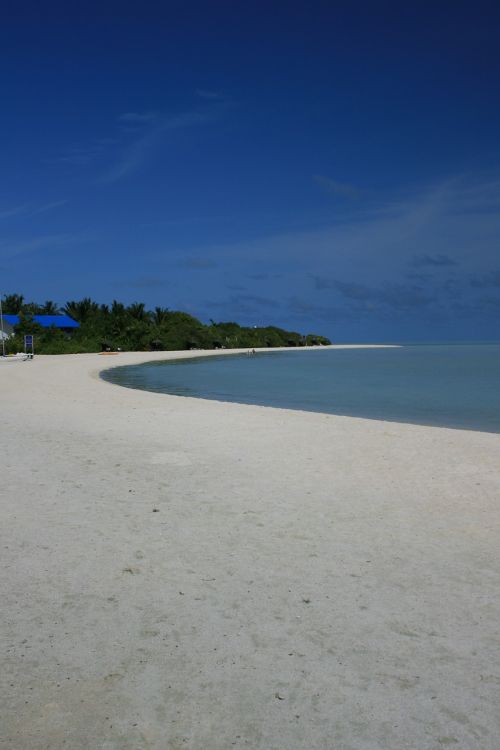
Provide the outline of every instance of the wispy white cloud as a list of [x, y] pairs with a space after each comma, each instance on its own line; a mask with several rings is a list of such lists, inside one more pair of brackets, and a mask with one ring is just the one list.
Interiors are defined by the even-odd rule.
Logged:
[[29, 208], [27, 204], [15, 206], [8, 208], [0, 209], [0, 220], [7, 219], [21, 215], [25, 214]]
[[234, 294], [223, 300], [206, 300], [204, 304], [206, 308], [220, 311], [226, 315], [234, 315], [235, 313], [243, 315], [256, 315], [261, 314], [264, 310], [275, 309], [279, 308], [279, 303], [274, 299], [257, 295], [241, 293], [242, 294]]
[[[203, 110], [186, 112], [172, 115], [151, 111], [139, 112], [131, 111], [122, 113], [116, 118], [119, 128], [116, 137], [94, 138], [88, 143], [75, 144], [44, 160], [46, 164], [65, 165], [69, 167], [94, 168], [107, 162], [112, 165], [102, 172], [97, 182], [105, 184], [116, 182], [135, 172], [150, 159], [165, 140], [169, 132], [193, 127], [213, 120], [216, 115], [215, 108], [210, 106], [207, 100]], [[214, 91], [212, 96], [205, 96], [204, 99], [217, 98]], [[0, 220], [3, 215], [0, 210]]]
[[[462, 177], [445, 181], [421, 191], [376, 201], [374, 196], [360, 202], [333, 225], [313, 231], [285, 232], [247, 242], [205, 247], [203, 253], [229, 272], [227, 281], [236, 281], [232, 273], [250, 278], [257, 264], [261, 271], [248, 290], [280, 301], [293, 300], [290, 308], [295, 316], [333, 320], [345, 316], [352, 320], [366, 320], [370, 317], [386, 320], [403, 318], [417, 320], [420, 315], [429, 320], [451, 319], [456, 310], [498, 315], [500, 304], [492, 304], [498, 293], [498, 239], [500, 235], [500, 206], [494, 210], [500, 192], [496, 182]], [[191, 248], [192, 254], [201, 255], [201, 248]], [[280, 279], [273, 278], [277, 269], [283, 274]]]
[[416, 268], [429, 267], [440, 268], [458, 265], [457, 263], [447, 255], [441, 253], [436, 255], [431, 255], [425, 253], [414, 256], [410, 264]]
[[500, 289], [500, 270], [494, 270], [484, 274], [480, 276], [474, 276], [470, 279], [470, 283], [472, 287], [479, 288], [496, 288]]
[[106, 137], [101, 138], [95, 138], [86, 143], [78, 143], [70, 145], [61, 149], [59, 153], [48, 157], [43, 160], [45, 164], [84, 168], [92, 166], [97, 161], [109, 152], [110, 148], [114, 147], [120, 142], [116, 138]]
[[449, 186], [453, 192], [454, 201], [453, 212], [458, 213], [474, 213], [478, 214], [491, 213], [498, 213], [500, 210], [500, 180], [490, 177], [488, 178], [477, 178], [472, 180], [468, 180], [464, 178], [452, 181]]
[[155, 116], [152, 120], [148, 119], [141, 122], [146, 125], [140, 136], [125, 146], [120, 156], [109, 170], [101, 176], [99, 182], [107, 184], [114, 183], [138, 170], [153, 155], [155, 151], [164, 141], [168, 133], [173, 131], [191, 127], [205, 123], [213, 119], [213, 115], [208, 113], [188, 112], [172, 116], [168, 115]]
[[224, 95], [220, 91], [203, 89], [196, 89], [195, 93], [199, 98], [207, 100], [220, 100], [224, 99]]
[[314, 277], [315, 286], [319, 291], [332, 290], [340, 297], [348, 301], [350, 307], [359, 312], [379, 312], [383, 311], [404, 312], [427, 307], [435, 301], [436, 291], [432, 287], [432, 291], [427, 291], [430, 287], [425, 288], [417, 284], [399, 283], [384, 283], [378, 287], [361, 284], [356, 281], [342, 281], [335, 279], [329, 279], [321, 277]]
[[19, 256], [26, 255], [40, 251], [48, 251], [64, 247], [71, 246], [86, 239], [83, 235], [65, 234], [52, 234], [23, 239], [12, 240], [6, 239], [0, 239], [0, 259], [7, 260]]
[[168, 280], [152, 276], [140, 276], [136, 278], [123, 281], [119, 281], [115, 283], [116, 286], [125, 287], [130, 287], [140, 289], [151, 289], [165, 287], [171, 283]]
[[360, 191], [352, 185], [334, 180], [326, 176], [320, 175], [314, 175], [313, 178], [314, 182], [320, 186], [325, 191], [331, 195], [347, 198], [358, 198], [360, 195]]
[[36, 215], [48, 212], [55, 209], [59, 208], [67, 204], [69, 200], [63, 199], [62, 200], [54, 201], [44, 204], [33, 209], [32, 215]]
[[[497, 197], [496, 186], [483, 190], [483, 202], [477, 202], [478, 188], [470, 199], [462, 181], [458, 184], [448, 181], [409, 196], [364, 201], [326, 228], [314, 230], [276, 234], [246, 242], [208, 247], [205, 252], [218, 261], [251, 258], [254, 266], [256, 261], [261, 261], [263, 272], [267, 270], [270, 259], [273, 265], [280, 264], [284, 267], [288, 264], [327, 270], [353, 268], [359, 277], [369, 279], [375, 276], [407, 273], [415, 258], [421, 256], [439, 261], [445, 258], [448, 265], [459, 263], [467, 270], [482, 265], [486, 271], [498, 255], [498, 238], [500, 234], [500, 207], [484, 215], [484, 205], [493, 206]], [[457, 205], [464, 209], [457, 213]], [[199, 249], [192, 248], [192, 252], [199, 253]]]
[[67, 200], [59, 200], [39, 205], [28, 203], [1, 210], [0, 211], [0, 220], [20, 216], [25, 217], [30, 216], [34, 216], [45, 213], [54, 209], [61, 207], [67, 203]]
[[155, 114], [151, 112], [144, 113], [128, 112], [121, 114], [118, 118], [119, 122], [129, 123], [136, 124], [145, 124], [151, 122], [155, 119]]
[[217, 265], [211, 258], [207, 257], [187, 257], [189, 258], [182, 259], [178, 262], [178, 266], [184, 268], [192, 270], [200, 270], [202, 271], [211, 270], [217, 267]]

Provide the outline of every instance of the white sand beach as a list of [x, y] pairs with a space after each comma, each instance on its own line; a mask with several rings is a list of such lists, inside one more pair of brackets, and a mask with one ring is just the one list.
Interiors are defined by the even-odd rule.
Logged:
[[1, 403], [2, 641], [0, 747], [10, 750], [299, 750], [428, 750], [442, 748], [497, 750], [500, 746], [500, 435], [392, 423], [169, 396], [122, 388], [99, 379], [99, 368], [179, 355], [164, 352], [156, 354], [38, 356], [31, 362], [10, 363], [0, 370]]

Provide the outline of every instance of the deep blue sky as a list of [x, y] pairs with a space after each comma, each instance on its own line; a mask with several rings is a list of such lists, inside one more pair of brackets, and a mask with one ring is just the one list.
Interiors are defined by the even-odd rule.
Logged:
[[101, 302], [139, 301], [188, 311], [204, 320], [234, 320], [247, 325], [273, 324], [328, 335], [337, 341], [499, 339], [500, 318], [500, 5], [492, 2], [394, 2], [185, 2], [86, 4], [85, 10], [52, 3], [3, 5], [0, 27], [0, 291], [23, 293], [28, 299], [65, 301], [89, 295]]

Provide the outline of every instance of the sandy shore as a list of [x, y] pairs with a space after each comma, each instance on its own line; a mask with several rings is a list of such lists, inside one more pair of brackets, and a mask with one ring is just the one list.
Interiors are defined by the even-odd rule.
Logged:
[[444, 747], [497, 750], [500, 745], [500, 637], [499, 558], [500, 436], [173, 397], [121, 388], [98, 379], [98, 368], [146, 359], [142, 354], [71, 355], [3, 365], [0, 371], [2, 435], [1, 480], [2, 571], [1, 584], [3, 652], [0, 747], [16, 750], [222, 750], [245, 747], [262, 750], [424, 750]]

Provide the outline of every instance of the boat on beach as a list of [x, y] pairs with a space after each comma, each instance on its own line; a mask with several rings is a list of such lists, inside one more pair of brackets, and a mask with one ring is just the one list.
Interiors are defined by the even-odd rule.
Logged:
[[11, 355], [0, 356], [0, 362], [9, 362], [24, 361], [32, 359], [32, 355], [25, 353], [19, 353]]

